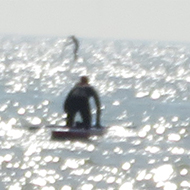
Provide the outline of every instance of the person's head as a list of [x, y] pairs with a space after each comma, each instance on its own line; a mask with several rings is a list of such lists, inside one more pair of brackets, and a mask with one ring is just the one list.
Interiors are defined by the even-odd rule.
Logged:
[[88, 77], [86, 76], [81, 76], [80, 81], [81, 84], [88, 84]]

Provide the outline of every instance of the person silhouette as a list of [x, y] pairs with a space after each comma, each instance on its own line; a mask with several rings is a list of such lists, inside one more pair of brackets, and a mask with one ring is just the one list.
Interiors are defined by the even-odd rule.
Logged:
[[95, 126], [98, 127], [100, 127], [100, 116], [101, 112], [100, 107], [100, 100], [98, 95], [94, 88], [88, 83], [88, 77], [86, 76], [82, 76], [80, 79], [80, 80], [71, 90], [68, 94], [64, 103], [64, 111], [67, 113], [66, 124], [69, 127], [73, 127], [74, 125], [74, 121], [76, 113], [79, 112], [81, 116], [82, 120], [82, 126], [86, 127], [85, 128], [85, 129], [89, 129], [92, 125], [92, 121], [90, 105], [89, 100], [92, 96], [94, 98], [97, 110], [96, 111], [96, 122]]
[[75, 62], [78, 58], [78, 55], [79, 43], [78, 39], [77, 39], [73, 34], [70, 38], [72, 42], [74, 45], [73, 51], [74, 57]]
[[67, 42], [63, 44], [62, 51], [60, 54], [59, 59], [63, 60], [65, 51], [65, 48], [70, 45], [74, 46], [73, 47], [73, 51], [74, 59], [75, 62], [78, 58], [79, 43], [79, 40], [73, 35], [71, 36], [69, 36], [66, 41]]

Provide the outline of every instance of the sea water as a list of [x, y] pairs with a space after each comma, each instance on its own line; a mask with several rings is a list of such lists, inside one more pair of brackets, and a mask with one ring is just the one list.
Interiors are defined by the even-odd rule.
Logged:
[[[124, 40], [114, 40], [80, 39], [79, 57], [75, 62], [73, 54], [73, 45], [69, 43], [67, 38], [35, 37], [17, 37], [12, 36], [6, 37], [1, 36], [0, 41], [0, 88], [1, 92], [0, 101], [0, 190], [86, 190], [148, 190], [173, 190], [190, 188], [190, 150], [189, 146], [190, 100], [190, 44], [130, 41]], [[46, 125], [55, 124], [64, 125], [66, 116], [62, 107], [66, 95], [78, 80], [81, 75], [88, 75], [91, 83], [98, 92], [101, 99], [101, 105], [102, 113], [101, 122], [103, 126], [107, 127], [107, 133], [100, 137], [93, 137], [87, 140], [69, 140], [57, 141], [51, 139], [51, 131], [45, 130]], [[91, 100], [92, 110], [94, 121], [96, 111], [93, 100]], [[29, 130], [29, 126], [38, 126], [37, 130]]]

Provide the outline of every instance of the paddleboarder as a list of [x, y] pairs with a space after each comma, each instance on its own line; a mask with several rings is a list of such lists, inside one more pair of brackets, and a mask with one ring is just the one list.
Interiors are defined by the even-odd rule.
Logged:
[[79, 40], [73, 35], [71, 36], [69, 36], [66, 41], [66, 45], [64, 42], [63, 46], [62, 51], [60, 55], [59, 59], [63, 60], [64, 59], [64, 55], [65, 49], [66, 47], [72, 45], [73, 50], [73, 54], [74, 58], [73, 58], [75, 62], [78, 58], [79, 43]]
[[74, 36], [71, 36], [70, 38], [74, 45], [73, 54], [74, 52], [74, 60], [76, 61], [78, 59], [78, 55], [79, 43], [78, 39]]
[[96, 113], [96, 126], [99, 127], [100, 127], [100, 116], [101, 112], [100, 107], [100, 100], [98, 95], [95, 89], [89, 84], [88, 77], [86, 76], [82, 76], [80, 79], [80, 80], [71, 90], [67, 96], [65, 101], [64, 104], [64, 110], [67, 114], [66, 125], [70, 127], [73, 127], [74, 123], [74, 120], [77, 112], [79, 112], [82, 118], [82, 126], [83, 126], [87, 129], [89, 129], [91, 127], [92, 119], [90, 105], [89, 100], [92, 96], [94, 98], [97, 110]]

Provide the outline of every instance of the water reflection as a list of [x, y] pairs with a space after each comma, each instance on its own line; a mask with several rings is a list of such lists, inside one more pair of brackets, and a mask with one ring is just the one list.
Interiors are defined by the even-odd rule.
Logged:
[[65, 185], [60, 189], [63, 190], [71, 190], [73, 188], [69, 187], [71, 186]]
[[[188, 46], [137, 43], [129, 42], [91, 41], [81, 40], [80, 58], [74, 63], [72, 59], [72, 47], [66, 47], [66, 39], [57, 38], [19, 39], [1, 38], [0, 67], [1, 90], [2, 94], [0, 102], [0, 147], [1, 151], [0, 158], [0, 165], [1, 169], [0, 176], [2, 189], [35, 189], [52, 190], [59, 189], [64, 190], [81, 189], [129, 189], [160, 189], [167, 190], [186, 189], [190, 187], [188, 178], [189, 170], [189, 134], [188, 129], [190, 120], [189, 113], [189, 66], [188, 59], [190, 52]], [[51, 130], [46, 130], [44, 126], [48, 124], [65, 124], [64, 117], [62, 110], [62, 102], [73, 83], [81, 73], [91, 75], [91, 82], [98, 90], [102, 96], [103, 124], [109, 126], [106, 134], [102, 137], [93, 137], [87, 141], [72, 140], [58, 141], [51, 141], [50, 136]], [[29, 131], [25, 128], [31, 125], [41, 128], [38, 130]], [[61, 50], [65, 46], [65, 55]]]
[[122, 169], [127, 171], [128, 170], [130, 169], [131, 165], [129, 162], [127, 162], [122, 165]]
[[174, 172], [173, 167], [171, 165], [167, 164], [165, 165], [163, 165], [157, 168], [158, 169], [153, 169], [153, 171], [152, 171], [154, 175], [153, 178], [153, 179], [156, 183], [163, 182], [169, 180], [172, 176], [172, 175]]
[[175, 184], [170, 182], [166, 182], [164, 185], [164, 190], [177, 190], [178, 188], [179, 187]]
[[120, 186], [119, 190], [124, 190], [128, 189], [129, 190], [133, 190], [133, 184], [130, 182], [126, 182]]

